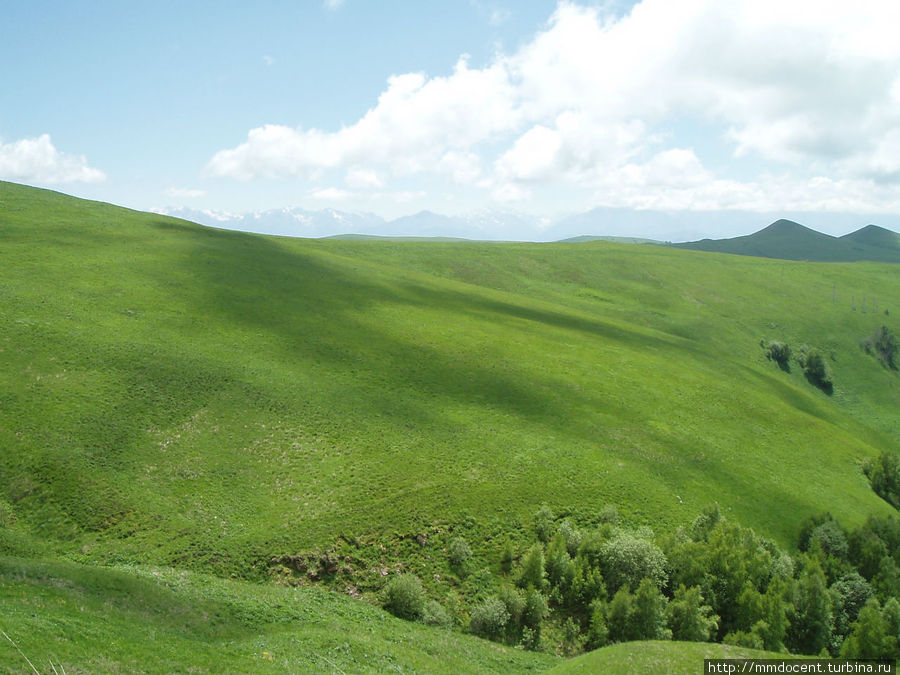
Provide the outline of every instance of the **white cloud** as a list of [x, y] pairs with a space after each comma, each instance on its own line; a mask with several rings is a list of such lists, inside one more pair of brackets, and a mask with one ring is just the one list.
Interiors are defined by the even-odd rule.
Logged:
[[250, 130], [246, 142], [232, 149], [219, 151], [209, 162], [208, 171], [213, 175], [243, 179], [289, 175], [311, 177], [323, 170], [338, 167], [384, 166], [396, 175], [415, 173], [431, 168], [450, 150], [465, 150], [515, 127], [514, 90], [501, 63], [482, 69], [468, 69], [466, 58], [461, 58], [450, 76], [429, 78], [420, 73], [410, 73], [391, 77], [377, 104], [354, 124], [335, 132], [271, 125]]
[[[753, 201], [889, 207], [896, 201], [880, 186], [900, 183], [900, 41], [896, 40], [900, 4], [873, 0], [790, 0], [643, 0], [624, 16], [562, 0], [545, 28], [512, 54], [499, 54], [482, 68], [471, 68], [464, 55], [450, 75], [437, 78], [413, 72], [391, 76], [375, 105], [354, 124], [335, 130], [269, 125], [251, 129], [244, 143], [214, 154], [207, 167], [210, 174], [245, 180], [288, 175], [309, 179], [341, 169], [350, 188], [382, 188], [395, 176], [426, 173], [448, 176], [456, 183], [490, 191], [497, 201], [521, 201], [542, 185], [564, 184], [635, 204], [670, 203], [690, 208], [725, 208]], [[706, 169], [690, 144], [668, 129], [679, 119], [690, 119], [697, 128], [716, 133], [718, 145], [738, 158], [765, 162], [776, 181], [763, 176], [741, 181]], [[491, 10], [472, 0], [480, 12]]]
[[205, 190], [182, 188], [175, 188], [174, 187], [166, 189], [165, 194], [171, 197], [180, 198], [195, 198], [204, 196], [206, 194]]
[[54, 146], [48, 133], [35, 138], [24, 139], [8, 143], [0, 142], [0, 178], [17, 181], [30, 181], [41, 183], [98, 182], [105, 180], [105, 173], [89, 166], [84, 156], [74, 156], [59, 152]]
[[262, 59], [266, 66], [273, 66], [276, 61], [272, 56], [268, 55], [263, 55]]
[[323, 5], [327, 10], [333, 11], [339, 9], [343, 5], [345, 0], [324, 0]]

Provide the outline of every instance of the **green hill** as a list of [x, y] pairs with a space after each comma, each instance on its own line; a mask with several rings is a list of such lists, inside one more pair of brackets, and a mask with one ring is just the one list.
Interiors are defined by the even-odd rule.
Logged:
[[[496, 576], [502, 542], [528, 545], [533, 513], [543, 502], [581, 526], [592, 525], [603, 506], [615, 503], [625, 524], [672, 532], [714, 501], [731, 518], [791, 547], [802, 517], [828, 510], [850, 526], [892, 510], [870, 490], [859, 462], [900, 445], [900, 380], [857, 346], [880, 325], [895, 325], [900, 296], [893, 265], [813, 265], [609, 243], [541, 244], [303, 240], [231, 232], [0, 182], [0, 498], [0, 555], [63, 558], [81, 563], [185, 569], [246, 580], [320, 584], [374, 601], [393, 572], [410, 571], [425, 579], [429, 596], [448, 604], [479, 596], [479, 573], [462, 582], [447, 569], [447, 546], [459, 534], [473, 544], [473, 568]], [[828, 355], [836, 384], [830, 397], [806, 381], [799, 367], [787, 374], [765, 359], [760, 339], [813, 345]]]
[[900, 262], [900, 235], [885, 229], [870, 225], [856, 232], [840, 237], [834, 237], [817, 232], [795, 222], [782, 219], [751, 235], [719, 240], [705, 240], [671, 245], [678, 248], [782, 259], [827, 262], [850, 262], [857, 261]]
[[634, 673], [667, 673], [673, 675], [691, 675], [703, 671], [704, 659], [766, 659], [797, 658], [774, 653], [719, 644], [659, 641], [644, 641], [617, 644], [588, 653], [560, 664], [547, 672], [562, 675], [585, 673], [597, 673], [630, 675]]
[[843, 236], [840, 239], [851, 243], [858, 246], [880, 248], [886, 250], [892, 250], [896, 251], [900, 246], [900, 234], [894, 232], [881, 227], [870, 224], [852, 233]]
[[73, 564], [0, 558], [0, 627], [15, 644], [0, 636], [0, 672], [29, 672], [26, 658], [46, 672], [53, 672], [48, 663], [69, 673], [91, 672], [166, 673], [185, 672], [228, 673], [343, 672], [362, 673], [405, 672], [507, 673], [544, 671], [558, 661], [552, 656], [503, 647], [474, 637], [396, 619], [385, 612], [339, 594], [313, 589], [277, 588], [158, 568], [142, 567], [100, 568]]

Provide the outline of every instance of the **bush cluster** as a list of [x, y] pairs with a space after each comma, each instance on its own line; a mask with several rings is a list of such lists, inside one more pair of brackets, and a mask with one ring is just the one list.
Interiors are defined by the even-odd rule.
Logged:
[[866, 353], [875, 356], [886, 368], [897, 370], [900, 366], [900, 344], [895, 334], [886, 326], [880, 326], [871, 337], [867, 338], [860, 343], [861, 346]]
[[792, 353], [790, 345], [786, 343], [778, 341], [767, 342], [765, 346], [767, 358], [777, 363], [784, 371], [790, 371], [790, 361]]
[[[545, 507], [536, 516], [533, 544], [517, 560], [508, 539], [495, 576], [487, 568], [472, 574], [465, 583], [473, 598], [467, 625], [474, 635], [531, 649], [556, 648], [568, 653], [627, 640], [664, 639], [719, 642], [768, 650], [851, 658], [896, 658], [900, 653], [900, 523], [894, 518], [870, 518], [862, 527], [850, 532], [828, 514], [808, 519], [800, 526], [797, 555], [792, 556], [752, 530], [726, 520], [716, 505], [706, 508], [691, 524], [661, 539], [647, 529], [630, 530], [607, 523], [581, 531], [569, 520], [556, 521]], [[435, 625], [451, 625], [450, 616], [438, 602], [428, 600], [417, 577], [400, 574], [387, 585], [385, 606], [396, 615]], [[886, 483], [900, 487], [898, 463], [890, 459], [877, 470], [891, 477]], [[450, 546], [455, 566], [463, 545]]]

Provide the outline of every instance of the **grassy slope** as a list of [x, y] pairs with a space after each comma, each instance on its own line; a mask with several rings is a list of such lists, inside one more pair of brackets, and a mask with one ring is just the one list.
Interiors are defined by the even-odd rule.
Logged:
[[[618, 644], [588, 653], [559, 665], [548, 672], [561, 675], [575, 675], [581, 673], [602, 673], [612, 675], [630, 675], [634, 673], [665, 673], [673, 675], [691, 675], [703, 671], [703, 659], [747, 659], [786, 658], [785, 655], [719, 644], [651, 641]], [[799, 658], [794, 655], [787, 658]]]
[[[900, 311], [895, 267], [874, 264], [813, 265], [611, 244], [462, 244], [290, 240], [228, 232], [0, 183], [0, 319], [5, 328], [0, 344], [0, 510], [22, 532], [51, 542], [49, 549], [94, 562], [138, 561], [262, 577], [269, 556], [326, 546], [340, 533], [379, 540], [428, 530], [433, 536], [421, 573], [441, 564], [441, 534], [469, 513], [478, 555], [490, 555], [503, 531], [520, 525], [542, 501], [584, 519], [605, 503], [617, 503], [627, 521], [665, 528], [682, 524], [715, 499], [737, 519], [789, 544], [803, 515], [829, 509], [851, 525], [887, 508], [868, 488], [857, 462], [900, 443], [898, 378], [858, 350], [857, 342]], [[809, 342], [835, 353], [836, 393], [831, 399], [807, 384], [799, 373], [783, 374], [763, 358], [759, 338]], [[850, 308], [865, 294], [893, 313], [890, 318]], [[397, 565], [398, 550], [387, 546], [379, 565]]]
[[[436, 672], [481, 673], [536, 672], [554, 665], [552, 656], [507, 648], [466, 635], [402, 621], [364, 603], [336, 594], [314, 589], [290, 589], [217, 579], [197, 574], [147, 567], [110, 569], [64, 563], [40, 563], [0, 558], [0, 627], [42, 672], [50, 672], [49, 660], [69, 673], [129, 672], [160, 673], [189, 672], [199, 673], [372, 672]], [[0, 673], [31, 672], [26, 662], [8, 641], [0, 635]]]

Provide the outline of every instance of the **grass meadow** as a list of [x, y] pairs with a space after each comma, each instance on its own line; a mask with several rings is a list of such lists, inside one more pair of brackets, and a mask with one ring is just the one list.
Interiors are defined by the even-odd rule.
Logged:
[[[0, 544], [4, 612], [19, 608], [17, 638], [31, 654], [47, 641], [32, 637], [76, 631], [78, 594], [88, 612], [101, 612], [105, 601], [90, 589], [132, 584], [149, 594], [170, 594], [179, 621], [165, 624], [179, 650], [196, 649], [203, 666], [233, 647], [250, 660], [291, 641], [326, 640], [313, 624], [308, 632], [274, 629], [322, 602], [340, 617], [352, 601], [311, 592], [240, 585], [241, 603], [269, 593], [281, 609], [246, 624], [243, 607], [229, 606], [217, 627], [201, 621], [205, 591], [192, 572], [223, 578], [209, 584], [212, 606], [225, 600], [227, 584], [265, 581], [277, 557], [357, 547], [352, 566], [363, 596], [375, 597], [385, 569], [416, 571], [438, 595], [454, 592], [443, 581], [446, 541], [463, 531], [481, 563], [495, 566], [503, 540], [522, 538], [541, 503], [587, 527], [605, 505], [615, 504], [625, 524], [667, 531], [689, 522], [703, 507], [716, 501], [726, 515], [790, 548], [803, 517], [828, 510], [850, 526], [892, 510], [870, 490], [860, 462], [900, 446], [900, 377], [860, 350], [859, 342], [883, 324], [898, 329], [900, 291], [895, 264], [791, 262], [606, 242], [555, 244], [288, 239], [226, 231], [0, 182]], [[830, 396], [808, 383], [798, 365], [786, 373], [766, 359], [761, 339], [815, 346], [827, 354], [836, 385]], [[146, 640], [123, 638], [112, 621], [95, 638], [85, 633], [85, 654], [102, 642], [122, 642], [124, 670], [147, 659]], [[380, 647], [366, 646], [364, 633], [344, 627], [354, 657], [381, 649], [399, 627], [375, 629]], [[61, 564], [15, 572], [18, 558], [65, 559]], [[379, 611], [355, 605], [361, 621], [386, 622]], [[108, 601], [124, 616], [139, 610], [124, 599]], [[550, 663], [518, 652], [524, 669]], [[161, 591], [151, 569], [167, 578]]]

